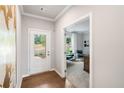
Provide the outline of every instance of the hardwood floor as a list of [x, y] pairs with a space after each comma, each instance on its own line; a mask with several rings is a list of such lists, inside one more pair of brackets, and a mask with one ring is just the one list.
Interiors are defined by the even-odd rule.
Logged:
[[64, 88], [65, 86], [65, 79], [63, 79], [54, 71], [48, 71], [50, 72], [46, 72], [38, 74], [23, 78], [22, 84], [21, 87], [24, 88]]

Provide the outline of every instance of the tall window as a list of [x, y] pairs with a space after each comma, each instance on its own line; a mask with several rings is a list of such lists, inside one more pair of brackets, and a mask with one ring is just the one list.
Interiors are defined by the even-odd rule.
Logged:
[[72, 47], [71, 42], [71, 40], [72, 42], [71, 37], [66, 37], [66, 54], [68, 55], [72, 54]]

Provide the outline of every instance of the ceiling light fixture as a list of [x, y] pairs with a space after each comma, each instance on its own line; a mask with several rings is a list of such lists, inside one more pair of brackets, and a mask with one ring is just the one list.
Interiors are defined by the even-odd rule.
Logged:
[[45, 9], [41, 8], [39, 9], [42, 11]]

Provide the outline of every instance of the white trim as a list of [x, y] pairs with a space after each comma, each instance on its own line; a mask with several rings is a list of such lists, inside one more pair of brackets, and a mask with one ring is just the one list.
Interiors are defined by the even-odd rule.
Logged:
[[23, 15], [36, 18], [44, 20], [51, 21], [52, 21], [53, 23], [54, 19], [46, 17], [34, 15], [29, 13], [25, 13], [25, 12], [21, 15]]
[[54, 71], [62, 78], [66, 78], [54, 68], [53, 68], [49, 71]]
[[56, 69], [52, 68], [48, 71], [56, 71], [54, 70]]
[[[40, 74], [40, 72], [38, 73], [32, 74], [26, 74], [22, 76], [21, 83], [22, 83], [23, 78], [31, 76], [36, 74]], [[66, 78], [64, 77], [63, 77], [61, 73], [60, 73], [55, 69], [53, 68], [49, 70], [48, 71], [55, 71], [61, 78]], [[41, 72], [41, 73], [48, 72], [46, 71], [44, 71], [45, 72]], [[21, 85], [21, 84], [20, 83], [20, 85]]]
[[54, 21], [54, 19], [46, 17], [34, 15], [29, 13], [25, 13], [22, 5], [20, 6], [21, 12], [22, 16], [23, 15], [32, 17], [44, 20], [50, 21]]
[[[61, 75], [63, 74], [61, 74], [54, 68], [53, 68], [49, 70], [48, 71], [55, 71], [61, 78], [65, 78]], [[22, 80], [25, 76], [26, 77], [33, 75], [34, 74], [26, 74], [22, 76]], [[41, 72], [41, 73], [48, 72], [46, 71], [44, 71], [45, 72]], [[36, 74], [38, 74], [37, 72]]]
[[66, 11], [67, 13], [67, 9], [68, 11], [72, 6], [73, 5], [69, 5], [64, 8], [58, 15], [54, 18], [45, 17], [32, 14], [24, 12], [23, 6], [21, 4], [20, 7], [22, 16], [23, 15], [32, 17], [45, 20], [54, 22], [55, 21], [61, 17]]
[[28, 28], [28, 74], [30, 74], [30, 28]]
[[47, 32], [51, 32], [53, 30], [49, 31], [51, 30], [46, 30], [42, 29], [41, 31], [41, 29], [33, 28], [28, 28], [28, 30], [34, 30]]
[[23, 78], [22, 77], [19, 84], [19, 88], [21, 88]]
[[55, 21], [61, 17], [66, 11], [67, 13], [67, 9], [68, 11], [72, 6], [73, 5], [69, 5], [65, 7], [54, 19], [54, 21]]
[[25, 76], [26, 77], [30, 76], [30, 74], [24, 74], [26, 75], [22, 75], [22, 80]]
[[93, 37], [92, 24], [92, 13], [89, 13], [90, 25], [90, 30], [89, 28], [90, 36], [90, 72], [89, 85], [90, 88], [93, 88]]
[[[33, 29], [35, 31], [48, 32], [49, 33], [50, 41], [51, 39], [51, 35], [52, 29], [51, 31], [49, 30], [43, 30], [35, 28], [28, 28], [28, 74], [24, 75], [25, 76], [30, 76], [31, 75], [30, 70], [30, 33]], [[52, 61], [51, 58], [51, 54], [49, 59], [50, 63], [50, 68], [51, 70], [51, 65]], [[51, 48], [51, 40], [50, 43], [50, 51], [49, 49], [50, 53], [52, 49]]]
[[[17, 32], [16, 32], [16, 85], [15, 86], [16, 88], [20, 88], [21, 87], [21, 83], [22, 83], [22, 76], [20, 72], [21, 68], [20, 68], [20, 64], [21, 64], [21, 51], [20, 51], [21, 49], [20, 48], [21, 48], [21, 46], [18, 46], [18, 39], [19, 39], [19, 45], [22, 45], [20, 44], [21, 43], [21, 37], [20, 38], [17, 38], [18, 35], [21, 35], [18, 32], [18, 30], [21, 31], [21, 26], [20, 25], [17, 25], [19, 23], [21, 24], [20, 20], [21, 21], [20, 19], [16, 18], [17, 20], [16, 20], [16, 25], [17, 25]], [[21, 16], [21, 7], [19, 7], [18, 5], [16, 5], [16, 10], [17, 11], [16, 14], [18, 16], [20, 17]], [[19, 52], [20, 55], [20, 58], [18, 54], [18, 52]], [[19, 48], [19, 51], [18, 51]], [[20, 13], [18, 14], [18, 13]], [[18, 57], [19, 57], [19, 58]], [[19, 59], [19, 60], [18, 60]]]
[[[90, 30], [89, 28], [90, 32], [89, 30], [90, 34], [90, 71], [89, 75], [90, 73], [89, 84], [89, 88], [92, 88], [93, 86], [93, 39], [92, 35], [93, 37], [92, 28], [92, 12], [88, 13], [88, 14], [83, 16], [78, 19], [75, 20], [69, 24], [63, 27], [63, 30], [67, 27], [81, 20], [86, 20], [88, 17], [90, 21]], [[64, 60], [67, 60], [65, 58], [65, 54], [64, 55]], [[64, 47], [64, 52], [65, 52], [65, 48]], [[65, 65], [66, 66], [66, 64], [64, 61]], [[65, 30], [64, 33], [65, 35]], [[67, 69], [68, 68], [66, 68], [66, 69]]]
[[22, 77], [19, 81], [18, 79], [18, 85], [17, 83], [16, 88], [21, 88], [22, 83], [22, 79], [23, 79]]
[[77, 22], [84, 19], [84, 20], [88, 20], [87, 19], [90, 15], [92, 13], [88, 13], [88, 14], [81, 17], [73, 21], [69, 24], [68, 24], [63, 27], [64, 29], [69, 26], [75, 24], [73, 23], [77, 23]]
[[21, 15], [24, 13], [23, 6], [22, 5], [18, 6], [20, 7]]
[[55, 72], [62, 78], [64, 78], [64, 76], [55, 69]]
[[32, 74], [26, 74], [21, 77], [23, 78], [28, 77], [34, 75], [43, 73], [49, 71], [55, 71], [52, 69], [49, 70], [41, 72], [39, 72]]

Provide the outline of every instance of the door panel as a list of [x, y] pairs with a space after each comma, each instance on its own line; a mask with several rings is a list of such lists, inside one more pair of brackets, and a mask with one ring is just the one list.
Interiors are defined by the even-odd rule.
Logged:
[[33, 74], [46, 71], [50, 70], [50, 33], [48, 31], [36, 30], [31, 30], [30, 33], [30, 74]]

